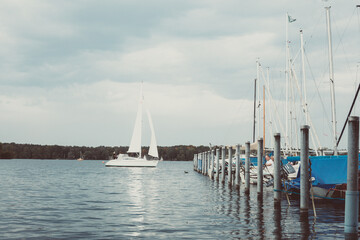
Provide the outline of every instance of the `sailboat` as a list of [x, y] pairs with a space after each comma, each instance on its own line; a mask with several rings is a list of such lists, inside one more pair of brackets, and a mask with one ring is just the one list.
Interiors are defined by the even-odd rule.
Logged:
[[[311, 164], [310, 171], [312, 194], [314, 198], [332, 200], [345, 200], [347, 185], [347, 167], [348, 155], [339, 155], [338, 146], [341, 136], [338, 140], [337, 131], [335, 105], [335, 98], [334, 77], [333, 68], [332, 45], [330, 22], [330, 7], [325, 7], [326, 11], [326, 19], [328, 36], [329, 58], [329, 72], [331, 96], [332, 117], [333, 147], [332, 156], [326, 156], [322, 154], [321, 156], [309, 156], [309, 160]], [[286, 183], [288, 191], [292, 193], [300, 193], [300, 171], [296, 178]], [[360, 85], [355, 95], [354, 100], [347, 118], [350, 116], [353, 105], [356, 100], [360, 87]], [[291, 161], [300, 161], [300, 157], [293, 157], [293, 159], [289, 158], [287, 159]], [[360, 163], [358, 166], [358, 171], [360, 171]], [[358, 176], [358, 181], [360, 180]], [[344, 126], [345, 127], [347, 120]], [[343, 133], [344, 127], [342, 131]]]
[[[114, 159], [109, 161], [104, 165], [107, 167], [156, 167], [159, 161], [157, 160], [147, 160], [146, 156], [142, 157], [142, 148], [141, 144], [142, 134], [142, 120], [144, 100], [142, 92], [142, 86], [141, 88], [140, 99], [139, 101], [137, 114], [131, 142], [127, 153], [133, 153], [137, 154], [137, 157], [133, 157], [126, 154], [120, 154]], [[158, 158], [158, 152], [156, 140], [155, 133], [150, 113], [147, 109], [147, 115], [150, 127], [151, 133], [151, 141], [149, 149], [148, 154], [149, 155], [155, 158]]]
[[84, 160], [84, 156], [80, 150], [80, 157], [76, 160], [81, 161], [83, 161]]

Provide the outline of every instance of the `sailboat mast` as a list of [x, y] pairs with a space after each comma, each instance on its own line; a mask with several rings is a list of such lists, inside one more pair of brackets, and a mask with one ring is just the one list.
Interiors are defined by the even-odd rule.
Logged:
[[287, 155], [289, 150], [288, 139], [288, 111], [289, 87], [289, 59], [289, 53], [288, 34], [288, 22], [289, 16], [287, 12], [286, 14], [286, 56], [286, 67], [285, 72], [286, 88], [286, 92], [285, 111], [285, 143], [286, 155]]
[[263, 151], [265, 155], [265, 85], [263, 85]]
[[260, 81], [259, 72], [260, 64], [258, 60], [257, 62], [257, 82], [258, 80], [257, 89], [257, 97], [258, 103], [257, 107], [258, 113], [258, 126], [257, 124], [258, 129], [257, 134], [258, 132], [258, 137], [260, 137], [260, 123], [261, 118], [260, 114], [261, 108], [260, 110], [261, 105], [260, 90]]
[[256, 85], [257, 79], [254, 79], [254, 107], [253, 122], [253, 144], [255, 141], [255, 133], [256, 117]]
[[331, 97], [332, 117], [332, 121], [333, 133], [334, 155], [337, 155], [337, 131], [336, 127], [337, 123], [336, 120], [335, 99], [334, 80], [333, 63], [332, 46], [332, 42], [330, 16], [330, 8], [332, 7], [328, 6], [330, 7], [325, 7], [326, 11], [327, 32], [328, 34], [328, 45], [329, 65], [329, 71], [330, 85]]
[[309, 120], [307, 108], [307, 99], [306, 86], [306, 82], [305, 65], [304, 49], [303, 32], [304, 31], [300, 30], [301, 49], [302, 65], [302, 71], [303, 85], [303, 89], [304, 103], [303, 103], [305, 111], [305, 124], [308, 125], [309, 125]]

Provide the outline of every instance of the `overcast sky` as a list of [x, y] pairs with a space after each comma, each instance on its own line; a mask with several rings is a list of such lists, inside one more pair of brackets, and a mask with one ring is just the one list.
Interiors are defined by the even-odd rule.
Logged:
[[[331, 11], [338, 132], [340, 132], [359, 82], [360, 46], [360, 8], [356, 8], [359, 0], [333, 1], [307, 0], [303, 1], [277, 0], [272, 1], [204, 0], [107, 0], [103, 1], [79, 0], [66, 1], [12, 0], [2, 0], [0, 7], [0, 142], [93, 146], [125, 146], [129, 144], [135, 120], [141, 82], [144, 81], [144, 96], [153, 120], [159, 146], [169, 146], [183, 144], [203, 145], [214, 144], [223, 145], [241, 143], [252, 139], [254, 80], [257, 76], [256, 61], [260, 62], [264, 72], [269, 69], [270, 89], [277, 106], [280, 117], [284, 125], [285, 77], [285, 22], [287, 13], [297, 20], [289, 24], [289, 37], [291, 53], [300, 85], [302, 80], [299, 29], [304, 31], [306, 59], [307, 94], [311, 116], [322, 145], [331, 147], [330, 95], [325, 7], [331, 5]], [[146, 129], [143, 144], [149, 146], [148, 133]], [[304, 124], [304, 119], [298, 114], [297, 119], [299, 125]], [[346, 137], [342, 143], [346, 147]]]

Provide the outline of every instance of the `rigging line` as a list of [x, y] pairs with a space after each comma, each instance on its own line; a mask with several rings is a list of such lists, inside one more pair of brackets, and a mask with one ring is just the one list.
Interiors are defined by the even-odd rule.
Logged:
[[315, 25], [313, 25], [312, 31], [309, 35], [309, 38], [305, 40], [304, 41], [304, 47], [306, 47], [307, 42], [311, 40], [312, 40], [313, 36], [314, 36], [314, 32], [320, 32], [317, 30], [322, 22], [322, 21], [324, 18], [324, 12], [325, 11], [321, 10], [321, 13], [319, 9], [320, 14], [318, 15], [318, 19]]
[[[296, 60], [298, 56], [299, 58], [300, 53], [300, 49], [299, 47], [295, 55], [292, 55], [291, 53], [293, 52], [290, 50], [294, 50], [291, 46], [290, 44], [289, 46], [290, 52], [290, 61], [291, 59], [290, 63], [293, 67]], [[292, 59], [291, 56], [294, 56]]]
[[348, 121], [349, 116], [350, 116], [355, 103], [360, 89], [360, 84], [359, 84], [354, 98], [349, 112], [348, 114], [344, 125], [338, 140], [336, 144], [336, 146], [338, 146], [344, 131]]
[[[330, 119], [328, 115], [326, 110], [325, 105], [322, 98], [321, 97], [318, 86], [315, 79], [313, 72], [311, 67], [307, 56], [305, 52], [305, 57], [310, 71], [311, 77], [314, 83], [315, 87], [316, 90], [320, 99], [321, 104], [323, 109], [323, 111], [327, 120], [329, 131], [331, 132], [330, 120], [328, 119]], [[309, 101], [308, 106], [309, 106], [312, 101]], [[314, 97], [310, 98], [313, 99], [313, 98]]]
[[[344, 56], [346, 63], [347, 69], [352, 76], [351, 65], [348, 57], [348, 53], [347, 55], [344, 47], [343, 40], [345, 33], [347, 30], [350, 24], [351, 20], [352, 20], [356, 10], [356, 7], [355, 7], [353, 12], [347, 23], [347, 24], [341, 36], [339, 36], [339, 42], [337, 47], [336, 48], [336, 49], [341, 45], [344, 55]], [[338, 30], [337, 27], [336, 30]], [[338, 31], [337, 32], [338, 34]]]
[[339, 33], [337, 26], [335, 21], [335, 25], [336, 31], [339, 37], [339, 42], [335, 49], [335, 53], [337, 50], [337, 49], [340, 45], [341, 43], [342, 45], [342, 40], [344, 36], [344, 35], [347, 30], [354, 15], [356, 10], [356, 7], [355, 7], [353, 12], [350, 18], [347, 23], [346, 27], [345, 27], [343, 32], [340, 36]]

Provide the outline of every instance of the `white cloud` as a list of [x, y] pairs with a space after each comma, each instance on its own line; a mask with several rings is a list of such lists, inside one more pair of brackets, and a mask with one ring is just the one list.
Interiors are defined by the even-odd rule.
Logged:
[[[38, 88], [32, 88], [30, 92], [28, 88], [19, 89], [18, 94], [2, 95], [0, 103], [5, 117], [0, 120], [0, 126], [12, 126], [8, 129], [14, 131], [18, 128], [23, 132], [31, 132], [31, 138], [40, 139], [46, 135], [46, 139], [49, 143], [74, 144], [81, 145], [81, 141], [89, 145], [128, 145], [137, 109], [140, 83], [118, 83], [110, 81], [102, 81], [87, 85], [75, 84], [69, 87], [55, 89], [48, 91]], [[167, 135], [166, 131], [177, 131], [176, 136], [170, 136], [165, 140], [159, 141], [159, 144], [168, 145], [169, 143], [180, 144], [188, 138], [191, 133], [190, 129], [199, 128], [213, 128], [215, 132], [229, 124], [237, 124], [247, 122], [249, 117], [236, 118], [237, 109], [241, 106], [245, 109], [249, 105], [247, 100], [234, 100], [226, 99], [216, 94], [195, 86], [181, 86], [149, 84], [144, 83], [144, 93], [147, 105], [152, 113], [159, 139], [163, 139], [162, 135]], [[10, 132], [3, 132], [6, 141], [15, 141], [22, 142], [29, 137], [16, 134], [19, 139], [15, 139]], [[199, 144], [201, 136], [195, 137], [190, 143]], [[86, 140], [78, 136], [79, 135], [88, 135]], [[37, 140], [44, 144], [43, 140]]]
[[[306, 52], [311, 68], [307, 67], [309, 98], [316, 108], [312, 110], [318, 125], [325, 126], [324, 113], [316, 107], [322, 107], [317, 98], [317, 90], [323, 95], [325, 106], [328, 102], [327, 55], [324, 4], [332, 4], [335, 76], [339, 120], [347, 113], [347, 104], [351, 102], [357, 75], [358, 55], [358, 38], [355, 34], [358, 24], [354, 16], [355, 0], [348, 5], [336, 2], [306, 1], [299, 3], [284, 1], [263, 1], [245, 4], [238, 1], [180, 1], [170, 2], [161, 0], [148, 2], [130, 1], [109, 1], [102, 3], [94, 1], [52, 2], [3, 1], [0, 11], [0, 57], [2, 64], [0, 68], [0, 123], [1, 141], [88, 145], [127, 145], [130, 138], [138, 94], [139, 82], [144, 81], [145, 95], [151, 109], [161, 145], [183, 144], [205, 144], [209, 143], [228, 144], [249, 140], [251, 136], [253, 80], [256, 76], [256, 59], [260, 58], [263, 67], [270, 67], [272, 92], [278, 101], [284, 101], [285, 31], [285, 15], [287, 11], [298, 20], [290, 25], [289, 32], [293, 53], [297, 53], [299, 46], [299, 29], [303, 28], [306, 41]], [[297, 71], [301, 68], [298, 56], [296, 64]]]

